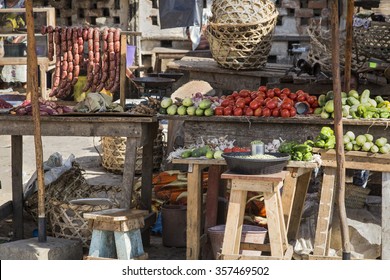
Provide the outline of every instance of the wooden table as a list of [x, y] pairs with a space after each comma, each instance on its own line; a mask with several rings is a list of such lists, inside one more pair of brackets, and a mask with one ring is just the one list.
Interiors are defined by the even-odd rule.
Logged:
[[[173, 159], [172, 164], [188, 164], [187, 204], [187, 245], [186, 258], [194, 260], [199, 259], [201, 246], [206, 240], [206, 233], [201, 234], [201, 229], [202, 211], [202, 189], [201, 174], [204, 169], [208, 167], [222, 166], [226, 166], [225, 159], [217, 160], [200, 159], [192, 158], [185, 159]], [[287, 171], [289, 171], [286, 176], [283, 191], [282, 199], [284, 220], [286, 224], [288, 239], [295, 239], [297, 235], [302, 214], [302, 211], [311, 175], [311, 171], [319, 165], [313, 162], [304, 162], [290, 161], [287, 166]], [[209, 172], [209, 183], [208, 188], [215, 188], [215, 186], [210, 184], [211, 177]], [[207, 211], [215, 212], [216, 208], [211, 209], [207, 204]], [[219, 169], [218, 181], [222, 171]], [[208, 226], [213, 226], [209, 222]]]
[[[313, 256], [325, 257], [329, 255], [329, 251], [331, 235], [332, 219], [335, 202], [335, 180], [337, 164], [335, 150], [317, 150], [321, 155], [324, 171], [319, 209], [315, 238]], [[390, 154], [375, 154], [363, 152], [351, 151], [345, 153], [345, 168], [349, 169], [366, 170], [382, 172], [382, 227], [381, 231], [382, 241], [382, 249], [381, 253], [382, 259], [390, 259]]]
[[[101, 114], [81, 116], [41, 116], [41, 124], [42, 136], [114, 136], [127, 137], [122, 186], [121, 208], [130, 208], [132, 188], [134, 179], [135, 162], [138, 146], [143, 146], [141, 209], [150, 210], [152, 193], [153, 140], [157, 136], [158, 123], [156, 117], [137, 117], [117, 113], [119, 114], [107, 114], [103, 116]], [[11, 135], [12, 179], [12, 184], [14, 235], [16, 239], [23, 239], [23, 184], [22, 180], [23, 146], [23, 135], [34, 135], [33, 121], [31, 116], [0, 115], [0, 134], [5, 135]]]

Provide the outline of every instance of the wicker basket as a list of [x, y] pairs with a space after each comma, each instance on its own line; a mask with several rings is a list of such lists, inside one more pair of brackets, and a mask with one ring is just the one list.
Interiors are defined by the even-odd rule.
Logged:
[[51, 206], [49, 211], [49, 215], [51, 224], [52, 232], [54, 237], [61, 238], [77, 240], [81, 240], [83, 249], [88, 249], [91, 241], [92, 233], [88, 226], [88, 220], [84, 219], [83, 214], [86, 213], [108, 209], [113, 208], [109, 205], [100, 205], [72, 204], [52, 199], [49, 202]]
[[[321, 66], [321, 70], [325, 72], [332, 72], [332, 45], [331, 34], [330, 30], [326, 30], [321, 26], [321, 22], [317, 22], [312, 21], [308, 28], [308, 34], [310, 38], [310, 49], [308, 55], [308, 61], [313, 65], [317, 63]], [[352, 61], [351, 66], [353, 71], [357, 71], [362, 68], [364, 64], [367, 60], [367, 57], [361, 52], [360, 48], [356, 48], [356, 43], [354, 43], [352, 50]], [[344, 69], [345, 63], [345, 35], [343, 32], [340, 36], [340, 65], [341, 69]]]
[[353, 208], [360, 209], [365, 207], [366, 201], [368, 195], [371, 189], [365, 188], [351, 184], [346, 184], [345, 193], [345, 206], [349, 208]]
[[[101, 140], [102, 149], [103, 153], [102, 158], [102, 165], [107, 171], [118, 174], [122, 174], [124, 165], [126, 146], [126, 137], [102, 137]], [[153, 169], [157, 171], [160, 169], [163, 158], [164, 147], [163, 134], [162, 130], [160, 129], [154, 142], [153, 153]], [[143, 147], [137, 148], [137, 153], [135, 167], [135, 172], [139, 175], [142, 171], [142, 157]]]
[[271, 49], [271, 44], [273, 32], [275, 27], [278, 13], [274, 3], [268, 0], [247, 1], [247, 0], [223, 0], [214, 2], [212, 9], [213, 16], [209, 19], [205, 35], [210, 45], [210, 49], [213, 57], [221, 67], [238, 70], [243, 69], [258, 69], [266, 65], [268, 55]]
[[364, 26], [358, 27], [354, 27], [354, 35], [357, 46], [360, 52], [364, 54], [368, 58], [376, 58], [381, 59], [385, 61], [390, 62], [390, 23], [386, 22], [376, 22], [372, 21], [369, 28], [365, 28]]

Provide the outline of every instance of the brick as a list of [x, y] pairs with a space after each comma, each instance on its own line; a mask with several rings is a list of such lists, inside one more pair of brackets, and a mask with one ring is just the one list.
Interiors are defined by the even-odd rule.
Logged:
[[285, 8], [278, 8], [279, 16], [287, 16], [288, 14], [287, 9]]
[[299, 9], [300, 7], [300, 0], [282, 0], [281, 7], [284, 8], [295, 9]]
[[300, 18], [306, 18], [313, 17], [314, 15], [314, 13], [312, 9], [296, 9], [295, 12], [295, 17]]
[[328, 6], [328, 1], [326, 0], [310, 0], [308, 3], [308, 8], [313, 9], [320, 9], [327, 8]]

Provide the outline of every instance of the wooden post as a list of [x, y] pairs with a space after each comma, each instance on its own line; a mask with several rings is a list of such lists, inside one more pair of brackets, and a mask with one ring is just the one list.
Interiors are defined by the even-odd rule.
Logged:
[[34, 138], [35, 146], [36, 162], [38, 185], [38, 242], [46, 242], [46, 228], [45, 205], [44, 173], [43, 170], [43, 157], [41, 133], [39, 104], [38, 81], [38, 69], [34, 29], [33, 4], [33, 0], [26, 0], [25, 4], [27, 29], [27, 72], [27, 94], [31, 96], [32, 106], [32, 113], [34, 125]]
[[347, 0], [347, 7], [346, 28], [346, 35], [345, 54], [345, 58], [344, 79], [344, 91], [348, 93], [350, 91], [351, 71], [352, 50], [353, 38], [353, 27], [352, 25], [354, 9], [354, 0]]
[[345, 162], [343, 138], [342, 106], [341, 97], [341, 91], [340, 68], [339, 64], [340, 58], [339, 45], [339, 29], [338, 6], [338, 0], [333, 0], [331, 3], [331, 18], [332, 40], [332, 71], [333, 81], [334, 103], [334, 110], [335, 114], [334, 119], [334, 127], [336, 139], [336, 160], [337, 164], [336, 181], [337, 198], [340, 221], [343, 255], [343, 259], [350, 259], [350, 244], [348, 227], [346, 215], [345, 202]]

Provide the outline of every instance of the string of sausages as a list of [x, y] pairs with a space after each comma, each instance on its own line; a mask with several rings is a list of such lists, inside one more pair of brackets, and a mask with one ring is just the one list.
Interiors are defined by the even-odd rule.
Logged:
[[[62, 27], [42, 26], [41, 31], [42, 35], [48, 34], [48, 57], [51, 62], [56, 57], [53, 85], [49, 96], [64, 99], [70, 95], [72, 91], [72, 87], [78, 82], [81, 67], [86, 67], [87, 79], [83, 91], [100, 92], [103, 88], [112, 92], [116, 92], [119, 90], [120, 78], [120, 51], [121, 47], [120, 38], [121, 29], [117, 28], [105, 28], [101, 31], [98, 27]], [[88, 49], [84, 51], [85, 44]], [[103, 48], [100, 47], [103, 43]]]

